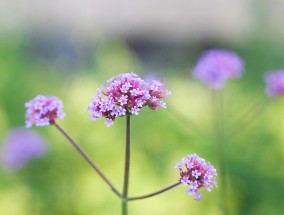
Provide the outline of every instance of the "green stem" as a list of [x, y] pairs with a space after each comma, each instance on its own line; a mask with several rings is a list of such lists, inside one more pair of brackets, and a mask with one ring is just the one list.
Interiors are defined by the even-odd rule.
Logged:
[[252, 123], [263, 110], [267, 103], [268, 103], [267, 98], [268, 97], [263, 97], [256, 102], [249, 108], [240, 116], [233, 122], [229, 125], [229, 129], [228, 136], [232, 138], [234, 136], [235, 136], [240, 133], [248, 127], [248, 125]]
[[122, 204], [122, 215], [127, 215], [128, 213], [127, 202], [128, 194], [129, 178], [130, 160], [130, 114], [127, 114], [126, 117], [126, 137], [125, 156], [125, 162], [124, 179], [123, 192], [122, 197], [123, 195]]
[[148, 198], [154, 196], [155, 196], [171, 189], [181, 184], [181, 182], [176, 182], [178, 183], [175, 183], [162, 189], [152, 193], [140, 196], [132, 197], [127, 198], [128, 201], [138, 200]]
[[187, 116], [186, 116], [183, 114], [173, 106], [169, 104], [166, 105], [171, 108], [168, 109], [170, 110], [174, 110], [171, 112], [167, 112], [171, 114], [171, 116], [177, 120], [182, 123], [182, 124], [185, 128], [185, 129], [189, 130], [193, 133], [198, 135], [204, 139], [208, 140], [209, 139], [209, 135], [204, 132], [196, 122], [195, 122]]
[[224, 215], [228, 215], [229, 213], [227, 205], [227, 194], [226, 165], [225, 158], [224, 137], [225, 137], [224, 130], [224, 121], [223, 117], [224, 115], [223, 110], [224, 112], [223, 101], [223, 96], [222, 92], [213, 91], [212, 97], [212, 101], [213, 115], [214, 116], [213, 123], [213, 127], [215, 135], [215, 140], [217, 157], [219, 165], [220, 171], [220, 185], [221, 183], [220, 190], [220, 204]]
[[52, 123], [67, 139], [75, 148], [79, 153], [90, 165], [99, 175], [105, 182], [109, 185], [113, 192], [121, 198], [123, 198], [123, 196], [118, 190], [109, 180], [102, 172], [94, 163], [83, 150], [67, 133], [64, 129], [59, 126], [54, 120]]
[[122, 202], [122, 215], [127, 215], [128, 214], [127, 201], [128, 200], [123, 199]]

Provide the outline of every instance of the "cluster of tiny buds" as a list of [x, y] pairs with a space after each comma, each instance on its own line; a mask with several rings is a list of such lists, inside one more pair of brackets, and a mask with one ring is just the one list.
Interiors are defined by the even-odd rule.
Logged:
[[201, 195], [198, 190], [203, 187], [207, 189], [210, 192], [214, 185], [217, 187], [216, 177], [217, 175], [216, 169], [208, 162], [208, 163], [202, 158], [201, 158], [196, 154], [190, 154], [192, 155], [188, 155], [181, 160], [181, 162], [177, 163], [175, 167], [179, 169], [180, 177], [180, 182], [186, 186], [189, 185], [189, 189], [187, 191], [189, 195], [195, 195], [195, 200], [198, 201], [201, 199]]
[[63, 102], [56, 97], [52, 96], [37, 95], [34, 99], [24, 104], [27, 109], [25, 116], [26, 118], [26, 127], [28, 128], [32, 126], [34, 124], [37, 126], [43, 126], [51, 124], [58, 118], [64, 118], [65, 114], [63, 110]]
[[142, 107], [147, 106], [153, 110], [159, 107], [166, 108], [166, 104], [163, 100], [164, 97], [170, 94], [170, 91], [164, 89], [164, 84], [157, 80], [152, 80], [148, 82], [141, 79], [137, 74], [133, 73], [124, 73], [112, 78], [105, 83], [102, 88], [98, 89], [96, 94], [93, 98], [87, 109], [90, 113], [91, 120], [95, 120], [102, 117], [106, 117], [105, 123], [108, 127], [112, 125], [115, 118], [122, 116], [129, 115], [138, 115]]

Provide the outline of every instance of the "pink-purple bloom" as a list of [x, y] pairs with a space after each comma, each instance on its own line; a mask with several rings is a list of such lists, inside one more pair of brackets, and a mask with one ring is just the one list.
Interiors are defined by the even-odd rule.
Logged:
[[102, 86], [104, 87], [97, 89], [97, 94], [93, 97], [91, 102], [87, 109], [90, 111], [90, 116], [91, 120], [95, 120], [102, 117], [106, 117], [105, 123], [108, 127], [112, 125], [115, 118], [126, 115], [126, 114], [133, 115], [138, 115], [142, 107], [147, 106], [153, 110], [159, 107], [167, 108], [165, 102], [163, 101], [164, 97], [170, 94], [170, 91], [166, 90], [163, 83], [157, 80], [145, 81], [140, 78], [137, 74], [133, 73], [125, 73], [110, 79]]
[[30, 127], [34, 124], [37, 126], [43, 126], [48, 125], [55, 121], [58, 118], [64, 118], [65, 114], [63, 110], [63, 105], [62, 101], [57, 98], [58, 97], [50, 96], [38, 95], [32, 100], [24, 104], [27, 109], [25, 116], [26, 118], [26, 127]]
[[222, 89], [228, 79], [234, 79], [238, 78], [242, 75], [243, 71], [243, 60], [234, 52], [223, 49], [212, 49], [205, 52], [200, 58], [197, 63], [197, 64], [193, 70], [193, 77], [200, 80], [213, 89], [216, 90]]
[[275, 71], [271, 71], [265, 74], [264, 81], [265, 79], [266, 87], [266, 94], [271, 97], [276, 96], [284, 95], [284, 70], [277, 70]]
[[21, 168], [29, 162], [30, 160], [44, 156], [46, 152], [46, 143], [43, 137], [37, 133], [33, 131], [28, 130], [24, 128], [16, 128], [9, 131], [3, 143], [3, 146], [1, 150], [1, 160], [2, 166], [9, 170], [17, 170]]
[[187, 191], [189, 195], [195, 195], [195, 200], [198, 201], [201, 199], [201, 194], [199, 193], [199, 189], [203, 187], [207, 189], [210, 192], [214, 185], [217, 187], [216, 177], [217, 175], [216, 169], [208, 162], [208, 163], [202, 158], [195, 154], [190, 154], [192, 155], [187, 155], [186, 157], [182, 158], [181, 162], [177, 163], [175, 167], [179, 169], [180, 177], [180, 182], [186, 186], [188, 185], [189, 187]]

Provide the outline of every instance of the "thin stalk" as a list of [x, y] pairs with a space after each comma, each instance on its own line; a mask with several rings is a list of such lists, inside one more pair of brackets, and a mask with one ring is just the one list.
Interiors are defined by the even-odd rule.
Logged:
[[176, 182], [178, 183], [175, 183], [162, 189], [152, 193], [144, 195], [134, 197], [130, 197], [126, 199], [129, 201], [138, 200], [148, 198], [154, 196], [155, 196], [171, 189], [181, 184], [181, 182]]
[[232, 137], [238, 134], [248, 127], [248, 125], [252, 123], [263, 110], [267, 103], [267, 99], [268, 98], [264, 97], [260, 99], [251, 106], [240, 116], [233, 122], [229, 125], [229, 129], [228, 136], [231, 137]]
[[67, 133], [63, 128], [61, 128], [55, 121], [51, 123], [67, 138], [67, 139], [75, 148], [79, 153], [90, 165], [99, 175], [109, 186], [115, 194], [116, 194], [121, 198], [123, 198], [123, 196], [118, 190], [109, 180], [102, 172], [94, 163], [83, 150]]
[[227, 205], [227, 181], [225, 177], [226, 177], [226, 167], [225, 156], [224, 139], [225, 136], [224, 131], [224, 122], [223, 115], [224, 117], [223, 110], [224, 112], [223, 101], [223, 96], [222, 91], [214, 91], [213, 89], [212, 95], [212, 99], [213, 119], [213, 127], [215, 135], [216, 152], [220, 170], [220, 182], [221, 186], [220, 187], [222, 188], [220, 192], [220, 204], [224, 215], [228, 215], [229, 213]]
[[122, 215], [127, 215], [128, 213], [127, 200], [123, 199], [122, 202]]
[[127, 202], [128, 194], [129, 178], [130, 160], [130, 114], [127, 114], [126, 117], [126, 136], [125, 155], [125, 164], [124, 177], [123, 192], [122, 197], [123, 195], [122, 206], [122, 215], [127, 215], [128, 213]]
[[185, 128], [205, 139], [209, 139], [208, 135], [202, 130], [198, 124], [191, 119], [181, 113], [173, 106], [168, 104], [167, 106], [171, 107], [168, 109], [174, 111], [168, 112], [168, 113], [177, 120], [180, 121]]

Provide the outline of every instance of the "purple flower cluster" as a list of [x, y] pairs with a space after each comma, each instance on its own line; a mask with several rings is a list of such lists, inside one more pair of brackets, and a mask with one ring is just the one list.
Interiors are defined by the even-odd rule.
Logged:
[[284, 70], [280, 70], [276, 71], [273, 71], [266, 73], [264, 78], [266, 85], [266, 94], [271, 97], [275, 96], [284, 95]]
[[7, 169], [12, 170], [17, 170], [24, 166], [27, 162], [33, 159], [41, 157], [45, 154], [46, 150], [46, 144], [42, 136], [37, 133], [33, 131], [28, 130], [24, 128], [18, 128], [10, 130], [4, 141], [2, 150], [1, 151], [1, 162], [3, 166]]
[[63, 110], [63, 105], [62, 101], [57, 98], [58, 97], [50, 96], [38, 95], [32, 100], [24, 104], [27, 109], [25, 116], [26, 118], [26, 127], [30, 127], [34, 124], [37, 126], [43, 126], [48, 125], [58, 118], [64, 118], [65, 114]]
[[215, 90], [218, 90], [224, 87], [225, 83], [228, 79], [234, 79], [238, 78], [242, 75], [243, 69], [243, 62], [241, 58], [234, 52], [222, 49], [211, 49], [204, 53], [199, 60], [197, 64], [193, 70], [193, 76], [197, 79], [201, 80], [203, 82], [211, 88]]
[[90, 116], [91, 120], [95, 120], [102, 117], [106, 117], [105, 123], [108, 127], [112, 125], [115, 118], [126, 115], [126, 114], [133, 115], [138, 115], [142, 107], [147, 106], [154, 110], [159, 107], [166, 108], [166, 104], [162, 99], [171, 93], [168, 90], [164, 89], [164, 85], [161, 81], [153, 80], [146, 82], [140, 78], [137, 74], [131, 73], [124, 73], [112, 78], [105, 83], [101, 89], [98, 89], [96, 95], [92, 99], [91, 103], [87, 108], [90, 112]]
[[210, 192], [214, 185], [217, 187], [216, 177], [217, 175], [216, 169], [208, 162], [207, 164], [206, 161], [195, 154], [191, 154], [183, 158], [181, 162], [177, 163], [175, 167], [179, 169], [180, 177], [180, 182], [184, 184], [185, 186], [189, 184], [189, 188], [187, 191], [189, 195], [195, 194], [195, 200], [198, 201], [201, 199], [201, 194], [197, 191], [201, 188], [204, 187]]

